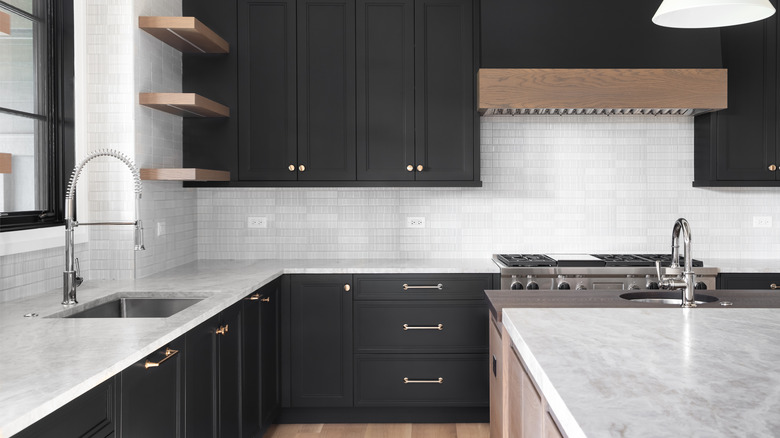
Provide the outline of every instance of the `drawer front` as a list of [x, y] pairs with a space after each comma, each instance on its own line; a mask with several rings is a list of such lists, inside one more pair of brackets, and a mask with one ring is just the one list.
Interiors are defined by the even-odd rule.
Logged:
[[360, 300], [420, 300], [443, 299], [485, 299], [484, 290], [492, 289], [492, 274], [396, 274], [394, 275], [355, 275], [355, 299]]
[[355, 380], [356, 406], [385, 406], [389, 407], [410, 406], [443, 407], [479, 407], [488, 406], [489, 388], [487, 354], [361, 354], [356, 356], [356, 376]]
[[394, 352], [447, 353], [487, 353], [488, 343], [488, 323], [489, 311], [485, 302], [465, 301], [418, 301], [410, 302], [388, 301], [355, 301], [354, 306], [354, 336], [356, 351], [362, 353]]
[[737, 274], [720, 274], [720, 289], [736, 289], [759, 290], [776, 290], [780, 293], [780, 273], [756, 273], [754, 274], [741, 273]]

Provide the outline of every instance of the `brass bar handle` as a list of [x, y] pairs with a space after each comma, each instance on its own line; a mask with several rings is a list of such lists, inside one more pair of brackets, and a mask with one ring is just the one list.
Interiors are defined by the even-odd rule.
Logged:
[[410, 326], [407, 324], [403, 324], [403, 327], [402, 325], [404, 331], [411, 330], [439, 330], [439, 331], [443, 330], [443, 324], [439, 323], [441, 324], [439, 324], [435, 326]]
[[406, 377], [404, 377], [403, 380], [404, 384], [413, 384], [417, 383], [424, 384], [442, 384], [443, 382], [443, 378], [441, 377], [435, 380], [413, 380]]
[[163, 363], [172, 357], [179, 353], [179, 350], [174, 350], [166, 346], [165, 354], [164, 358], [158, 362], [153, 362], [147, 359], [144, 366], [146, 370], [150, 368], [159, 367]]
[[266, 303], [270, 302], [271, 297], [264, 297], [266, 298], [261, 298], [260, 301], [262, 302], [266, 302]]
[[246, 300], [255, 301], [260, 300], [261, 295], [258, 293], [254, 293], [256, 294], [252, 294], [250, 297], [246, 298]]
[[433, 289], [442, 290], [444, 285], [440, 283], [434, 286], [411, 286], [407, 284], [403, 284], [403, 290], [418, 289]]
[[770, 289], [775, 290], [779, 287], [778, 286], [776, 283], [772, 283], [771, 285], [770, 283]]
[[229, 325], [227, 324], [225, 325], [220, 327], [216, 330], [216, 334], [223, 335], [223, 336], [227, 334], [229, 329]]

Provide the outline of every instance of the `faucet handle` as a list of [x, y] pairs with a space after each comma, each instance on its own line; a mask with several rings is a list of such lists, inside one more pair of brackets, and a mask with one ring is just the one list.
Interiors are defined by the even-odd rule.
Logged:
[[76, 287], [80, 286], [83, 282], [83, 279], [80, 275], [80, 270], [79, 259], [75, 257], [75, 266], [76, 270], [75, 275], [75, 279], [74, 283]]
[[663, 279], [661, 275], [660, 265], [660, 261], [656, 259], [655, 264], [655, 265], [657, 276], [659, 283], [663, 281]]

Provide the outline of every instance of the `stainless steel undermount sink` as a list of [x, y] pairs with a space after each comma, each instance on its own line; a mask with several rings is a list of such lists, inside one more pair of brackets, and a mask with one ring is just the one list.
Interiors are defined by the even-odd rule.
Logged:
[[68, 318], [167, 318], [203, 300], [205, 297], [189, 298], [182, 298], [138, 296], [116, 296], [106, 301], [98, 300], [70, 309], [51, 315], [51, 317]]
[[[620, 298], [635, 302], [676, 305], [680, 306], [682, 303], [681, 291], [658, 291], [656, 292], [644, 291], [642, 292], [633, 292], [621, 294]], [[694, 294], [694, 300], [697, 305], [714, 302], [720, 300], [716, 297], [703, 294]]]

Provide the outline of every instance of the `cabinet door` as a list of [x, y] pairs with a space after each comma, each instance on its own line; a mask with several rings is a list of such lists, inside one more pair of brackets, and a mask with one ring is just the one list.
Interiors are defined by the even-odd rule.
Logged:
[[476, 117], [474, 101], [474, 81], [475, 76], [473, 55], [472, 2], [468, 0], [418, 0], [415, 4], [415, 94], [416, 165], [423, 165], [423, 171], [415, 171], [417, 180], [474, 180], [474, 128]]
[[242, 428], [241, 392], [242, 386], [241, 376], [242, 370], [241, 355], [242, 351], [242, 303], [239, 303], [221, 312], [220, 327], [222, 333], [218, 335], [219, 359], [219, 428], [221, 437], [240, 437]]
[[414, 13], [412, 0], [357, 0], [357, 72], [357, 180], [414, 180], [415, 171], [414, 142]]
[[[295, 180], [297, 176], [296, 99], [296, 58], [295, 29], [296, 6], [294, 0], [240, 0], [238, 8], [238, 18], [239, 111], [239, 180], [274, 181]], [[293, 171], [288, 170], [293, 165]]]
[[504, 364], [502, 346], [502, 340], [498, 324], [493, 318], [490, 318], [489, 327], [489, 354], [490, 406], [490, 438], [504, 438]]
[[217, 437], [217, 426], [218, 422], [217, 411], [218, 394], [217, 390], [218, 358], [216, 331], [219, 325], [219, 318], [215, 316], [188, 332], [185, 337], [186, 341], [185, 351], [186, 355], [185, 368], [185, 436]]
[[356, 180], [355, 114], [355, 0], [298, 0], [297, 14], [298, 54], [298, 160], [304, 171], [299, 171], [298, 180]]
[[351, 275], [300, 275], [291, 277], [290, 316], [290, 363], [291, 407], [347, 407], [353, 405], [352, 296], [345, 286], [351, 283]]
[[122, 371], [120, 376], [121, 382], [121, 436], [125, 438], [169, 438], [182, 436], [182, 383], [181, 378], [184, 365], [182, 350], [185, 340], [181, 338]]
[[716, 131], [717, 179], [723, 181], [749, 181], [774, 180], [777, 174], [768, 169], [769, 165], [776, 164], [776, 101], [776, 15], [765, 20], [739, 26], [724, 27], [721, 31], [723, 62], [728, 71], [728, 109], [716, 112], [717, 127]]

